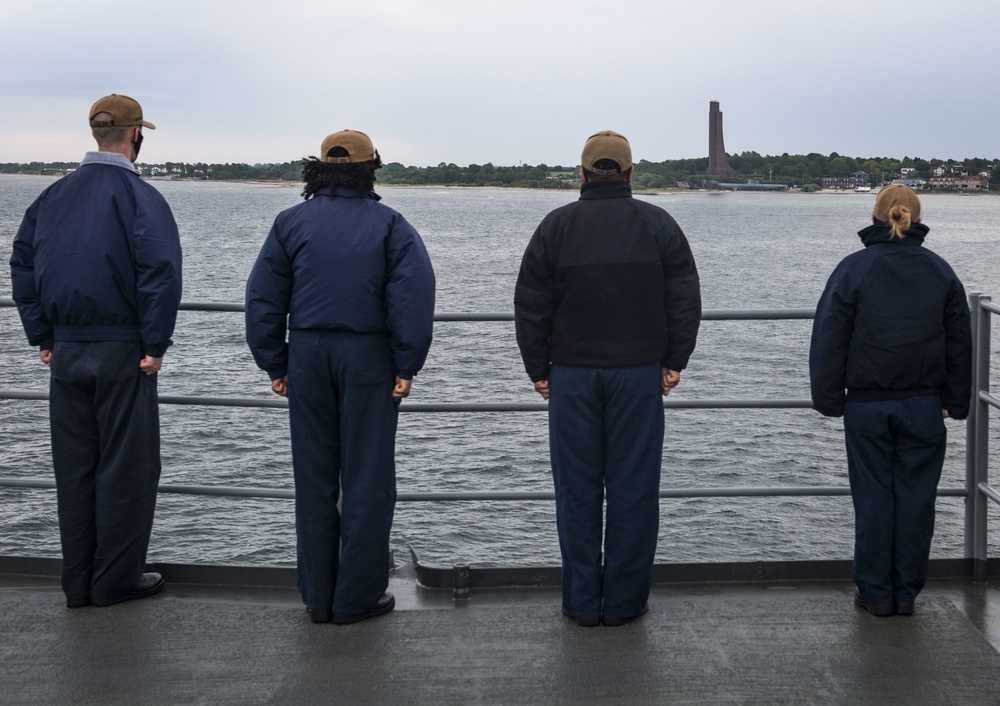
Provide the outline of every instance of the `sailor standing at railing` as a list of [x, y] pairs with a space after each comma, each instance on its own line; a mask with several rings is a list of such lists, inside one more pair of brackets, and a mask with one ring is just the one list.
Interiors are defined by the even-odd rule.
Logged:
[[[606, 131], [590, 136], [583, 149], [581, 199], [548, 214], [534, 232], [522, 259], [514, 300], [517, 340], [527, 372], [540, 396], [549, 400], [550, 453], [556, 496], [557, 523], [562, 559], [562, 611], [581, 626], [621, 626], [646, 613], [658, 532], [660, 479], [664, 432], [663, 396], [677, 385], [695, 347], [701, 314], [699, 275], [687, 239], [673, 218], [664, 210], [631, 197], [632, 156], [628, 141], [620, 134]], [[606, 496], [606, 527], [601, 531]]]
[[813, 407], [826, 416], [843, 417], [849, 477], [855, 513], [855, 549], [852, 575], [857, 587], [854, 603], [876, 616], [912, 615], [916, 598], [926, 583], [934, 525], [936, 493], [946, 451], [945, 418], [964, 419], [970, 413], [972, 350], [969, 309], [962, 284], [947, 262], [922, 246], [929, 229], [921, 221], [921, 203], [911, 187], [895, 184], [882, 189], [875, 202], [872, 224], [858, 233], [865, 248], [843, 259], [830, 277], [816, 310], [809, 359]]
[[160, 574], [144, 572], [161, 468], [156, 374], [171, 340], [181, 296], [181, 252], [177, 227], [167, 203], [155, 188], [142, 181], [134, 164], [143, 138], [142, 129], [155, 127], [144, 119], [140, 104], [127, 96], [111, 94], [95, 102], [88, 117], [99, 151], [86, 153], [79, 168], [47, 188], [28, 209], [14, 242], [11, 260], [13, 293], [30, 344], [41, 347], [41, 360], [51, 366], [50, 403], [51, 439], [62, 550], [62, 585], [69, 607], [102, 606], [155, 594], [164, 588]]
[[310, 618], [315, 622], [350, 623], [391, 612], [395, 598], [388, 592], [389, 538], [396, 499], [394, 449], [399, 402], [410, 393], [413, 376], [422, 368], [432, 339], [435, 277], [420, 235], [399, 213], [381, 204], [373, 189], [380, 158], [366, 134], [346, 129], [328, 136], [322, 143], [320, 157], [304, 161], [305, 202], [278, 215], [248, 279], [246, 295], [247, 341], [258, 365], [269, 374], [274, 392], [288, 397], [293, 469], [295, 476], [298, 585]]

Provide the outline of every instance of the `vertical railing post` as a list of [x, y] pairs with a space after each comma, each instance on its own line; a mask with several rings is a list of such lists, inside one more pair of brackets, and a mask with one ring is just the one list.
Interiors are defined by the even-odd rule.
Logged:
[[972, 355], [972, 389], [969, 414], [966, 423], [966, 475], [965, 484], [966, 488], [964, 534], [964, 558], [975, 559], [976, 513], [977, 500], [975, 455], [979, 381], [977, 373], [978, 369], [979, 312], [981, 308], [979, 304], [981, 293], [972, 292], [967, 296], [970, 310], [972, 340], [973, 344]]
[[972, 310], [975, 329], [973, 366], [973, 402], [970, 412], [971, 422], [974, 426], [972, 434], [974, 479], [971, 498], [974, 505], [973, 580], [981, 583], [987, 580], [987, 547], [988, 497], [978, 491], [978, 484], [988, 482], [989, 405], [981, 399], [980, 392], [990, 390], [991, 341], [991, 314], [982, 307], [983, 303], [991, 301], [989, 296], [978, 295]]

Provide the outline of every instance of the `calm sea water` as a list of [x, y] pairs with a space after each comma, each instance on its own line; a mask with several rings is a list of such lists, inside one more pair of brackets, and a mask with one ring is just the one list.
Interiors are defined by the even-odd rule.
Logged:
[[[671, 211], [689, 237], [701, 273], [705, 308], [813, 307], [830, 272], [841, 258], [861, 246], [855, 232], [868, 223], [874, 197], [869, 195], [693, 194], [642, 197]], [[662, 486], [671, 487], [847, 485], [841, 424], [807, 410], [668, 410]], [[438, 312], [510, 311], [520, 256], [535, 226], [546, 212], [577, 197], [575, 192], [384, 188], [383, 201], [403, 213], [422, 233], [438, 274]], [[662, 501], [658, 562], [851, 557], [852, 515], [849, 497], [835, 498], [671, 499]], [[398, 490], [550, 490], [545, 413], [428, 414], [402, 413], [397, 448]], [[180, 229], [185, 259], [185, 301], [242, 302], [245, 278], [276, 213], [300, 201], [297, 188], [289, 186], [154, 182], [171, 204]], [[285, 411], [162, 406], [163, 483], [291, 488], [287, 417]], [[427, 565], [556, 565], [559, 560], [552, 502], [399, 503], [391, 543], [401, 557], [411, 545]], [[696, 353], [672, 399], [808, 398], [807, 355], [810, 321], [704, 322]], [[152, 561], [271, 565], [294, 565], [294, 521], [291, 501], [165, 496], [160, 498], [150, 553]], [[414, 384], [413, 402], [537, 401], [519, 361], [512, 323], [438, 323], [428, 364]], [[242, 314], [182, 312], [159, 382], [161, 394], [272, 397], [266, 375], [255, 367], [245, 345]], [[969, 290], [1000, 296], [1000, 261], [995, 246], [1000, 198], [936, 195], [924, 198], [924, 220], [932, 229], [926, 245], [949, 260]], [[0, 553], [59, 556], [54, 492], [0, 489]], [[45, 402], [0, 401], [0, 476], [51, 477]], [[26, 343], [14, 310], [0, 307], [0, 389], [47, 389], [47, 370]], [[25, 208], [52, 179], [0, 175], [0, 297], [10, 297], [9, 260], [11, 243]], [[953, 558], [962, 552], [963, 500], [942, 497], [933, 555]], [[964, 423], [952, 423], [942, 488], [964, 485]]]

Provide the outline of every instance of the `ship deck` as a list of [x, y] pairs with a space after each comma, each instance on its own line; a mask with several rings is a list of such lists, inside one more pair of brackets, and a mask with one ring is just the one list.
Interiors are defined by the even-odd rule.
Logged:
[[393, 570], [390, 587], [397, 599], [397, 610], [383, 617], [348, 626], [309, 623], [287, 570], [219, 570], [207, 580], [176, 566], [159, 567], [169, 583], [162, 595], [106, 608], [66, 609], [52, 560], [0, 563], [0, 704], [235, 703], [463, 704], [480, 703], [917, 704], [1000, 703], [1000, 591], [992, 585], [963, 578], [932, 578], [912, 617], [876, 618], [854, 607], [850, 580], [794, 580], [656, 584], [646, 617], [622, 627], [581, 628], [562, 617], [557, 587], [473, 588], [467, 599], [454, 600], [450, 591], [422, 588], [412, 563]]

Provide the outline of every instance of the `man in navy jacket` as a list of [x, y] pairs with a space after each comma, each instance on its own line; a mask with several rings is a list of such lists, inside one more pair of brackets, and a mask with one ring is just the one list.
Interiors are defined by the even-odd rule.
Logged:
[[413, 376], [422, 368], [432, 339], [435, 281], [433, 269], [419, 234], [399, 213], [381, 204], [372, 189], [380, 159], [366, 134], [346, 129], [324, 139], [320, 157], [304, 161], [305, 202], [280, 213], [262, 247], [246, 286], [246, 338], [258, 366], [269, 374], [274, 392], [288, 397], [296, 504], [299, 590], [313, 622], [350, 623], [390, 612], [395, 598], [387, 592], [390, 532], [396, 499], [394, 447], [399, 402], [410, 393]]
[[[543, 398], [549, 400], [550, 447], [562, 565], [563, 612], [581, 626], [621, 626], [646, 612], [658, 531], [660, 478], [664, 431], [663, 396], [676, 386], [695, 346], [701, 313], [700, 285], [695, 262], [683, 232], [667, 211], [631, 197], [632, 154], [626, 138], [607, 130], [589, 137], [582, 154], [583, 184], [579, 200], [549, 213], [536, 229], [523, 256], [514, 299], [517, 340], [528, 375]], [[602, 534], [604, 494], [607, 498], [606, 529]]]
[[50, 407], [52, 449], [63, 557], [62, 584], [68, 607], [102, 606], [155, 594], [164, 586], [160, 574], [143, 573], [154, 513], [160, 469], [158, 409], [156, 375], [172, 336], [181, 295], [181, 252], [177, 228], [168, 205], [158, 191], [141, 180], [134, 164], [143, 138], [142, 128], [155, 128], [143, 119], [141, 106], [128, 96], [112, 94], [95, 102], [88, 117], [99, 151], [87, 153], [78, 169], [47, 188], [28, 209], [16, 237], [11, 258], [13, 294], [30, 344], [40, 348], [42, 361], [51, 366]]

